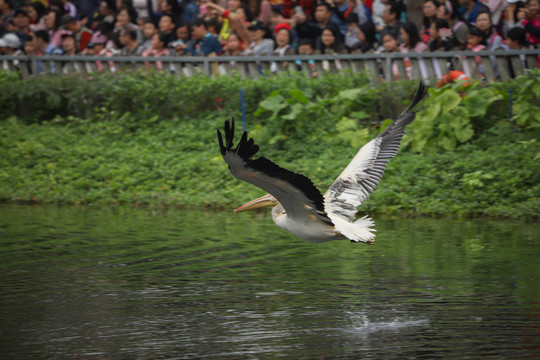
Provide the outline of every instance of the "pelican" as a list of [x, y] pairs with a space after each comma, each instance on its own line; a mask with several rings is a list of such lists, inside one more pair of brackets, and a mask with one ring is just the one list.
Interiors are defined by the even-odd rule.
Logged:
[[318, 242], [343, 239], [370, 244], [374, 243], [374, 222], [367, 216], [357, 219], [356, 215], [358, 206], [363, 203], [375, 189], [382, 177], [389, 160], [395, 156], [400, 146], [406, 125], [413, 121], [416, 115], [412, 110], [426, 94], [427, 87], [421, 82], [409, 105], [395, 121], [376, 137], [363, 146], [344, 170], [323, 195], [308, 177], [285, 169], [264, 157], [253, 159], [260, 149], [245, 131], [236, 147], [234, 147], [234, 122], [225, 121], [224, 131], [225, 137], [217, 130], [220, 149], [223, 158], [233, 176], [265, 190], [268, 194], [245, 204], [236, 209], [234, 213], [273, 205], [272, 218], [276, 225], [307, 241]]

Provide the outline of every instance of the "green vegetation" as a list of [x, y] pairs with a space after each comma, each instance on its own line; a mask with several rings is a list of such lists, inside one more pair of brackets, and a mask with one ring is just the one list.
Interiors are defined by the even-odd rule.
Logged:
[[[9, 73], [0, 73], [0, 180], [0, 200], [7, 201], [79, 204], [148, 204], [153, 206], [232, 207], [262, 194], [261, 190], [232, 178], [218, 152], [215, 129], [222, 127], [225, 119], [235, 116], [240, 131], [240, 88], [245, 92], [248, 129], [262, 149], [260, 153], [287, 168], [308, 175], [321, 190], [327, 188], [361, 146], [383, 129], [403, 109], [417, 84], [413, 82], [386, 83], [372, 88], [365, 77], [349, 74], [345, 76], [329, 75], [320, 80], [297, 77], [281, 77], [252, 80], [237, 78], [208, 79], [203, 77], [182, 78], [142, 72], [133, 74], [98, 75], [91, 78], [60, 76], [21, 80]], [[487, 216], [529, 219], [538, 219], [540, 212], [540, 87], [540, 72], [510, 82], [487, 85], [474, 83], [464, 89], [461, 83], [430, 90], [430, 96], [419, 110], [417, 119], [408, 129], [402, 150], [390, 164], [378, 189], [360, 210], [367, 212], [394, 215], [426, 215]], [[513, 119], [509, 118], [509, 90], [513, 90]]]

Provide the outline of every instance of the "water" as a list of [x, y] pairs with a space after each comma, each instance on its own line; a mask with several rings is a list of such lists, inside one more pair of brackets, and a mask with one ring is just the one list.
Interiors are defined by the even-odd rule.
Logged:
[[106, 209], [68, 207], [0, 205], [0, 358], [5, 359], [459, 359], [510, 359], [540, 357], [540, 225], [501, 221], [473, 220], [377, 220], [377, 240], [374, 246], [346, 242], [308, 243], [275, 227], [268, 213], [246, 213], [191, 211], [155, 211], [124, 208]]

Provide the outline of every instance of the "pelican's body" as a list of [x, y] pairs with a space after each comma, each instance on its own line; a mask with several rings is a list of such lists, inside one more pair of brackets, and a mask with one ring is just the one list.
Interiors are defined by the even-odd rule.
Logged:
[[357, 207], [374, 191], [383, 174], [387, 163], [398, 151], [405, 126], [414, 120], [415, 114], [411, 109], [424, 97], [427, 88], [421, 83], [409, 107], [391, 125], [375, 138], [363, 146], [324, 195], [315, 187], [309, 178], [282, 168], [264, 157], [252, 159], [259, 149], [252, 139], [248, 139], [245, 131], [237, 147], [233, 149], [234, 123], [225, 122], [225, 142], [218, 129], [218, 138], [222, 155], [231, 172], [236, 178], [246, 181], [267, 191], [268, 195], [252, 201], [235, 210], [237, 212], [273, 205], [272, 218], [276, 225], [305, 240], [316, 242], [344, 239], [349, 239], [354, 242], [374, 243], [373, 221], [367, 216], [356, 220]]

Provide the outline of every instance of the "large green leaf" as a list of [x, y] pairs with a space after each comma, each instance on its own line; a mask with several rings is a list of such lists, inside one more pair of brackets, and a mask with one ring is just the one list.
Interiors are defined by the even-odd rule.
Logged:
[[298, 89], [292, 89], [294, 90], [290, 90], [289, 93], [295, 100], [301, 103], [308, 103], [309, 101], [309, 99], [305, 96], [303, 91]]
[[458, 106], [461, 103], [462, 99], [453, 89], [446, 90], [439, 98], [438, 100], [441, 104], [443, 114], [448, 112], [452, 110]]

